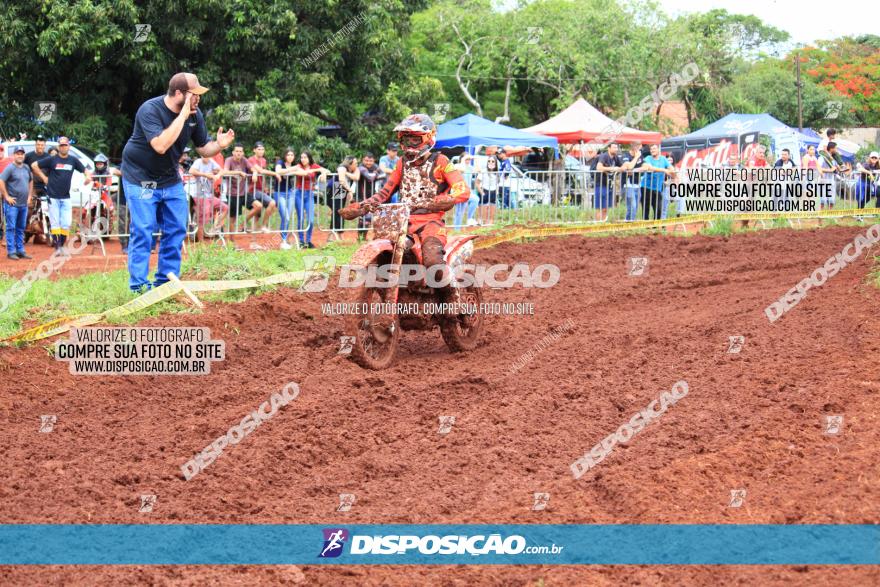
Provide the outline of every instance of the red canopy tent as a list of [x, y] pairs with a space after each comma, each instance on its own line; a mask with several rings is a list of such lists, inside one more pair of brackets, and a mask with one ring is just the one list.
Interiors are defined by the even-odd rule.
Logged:
[[[606, 138], [614, 128], [612, 119], [606, 116], [581, 97], [574, 103], [555, 116], [537, 125], [520, 130], [555, 137], [561, 143], [571, 143], [588, 142], [604, 134]], [[616, 135], [615, 142], [626, 143], [638, 141], [644, 144], [657, 144], [661, 142], [662, 136], [660, 132], [645, 131], [624, 127], [621, 133]]]

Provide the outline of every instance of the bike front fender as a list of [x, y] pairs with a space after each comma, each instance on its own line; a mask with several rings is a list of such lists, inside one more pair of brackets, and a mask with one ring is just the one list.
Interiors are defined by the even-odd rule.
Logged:
[[388, 239], [378, 239], [369, 242], [360, 247], [354, 254], [351, 259], [350, 264], [354, 266], [366, 267], [374, 263], [381, 253], [393, 251], [394, 246]]

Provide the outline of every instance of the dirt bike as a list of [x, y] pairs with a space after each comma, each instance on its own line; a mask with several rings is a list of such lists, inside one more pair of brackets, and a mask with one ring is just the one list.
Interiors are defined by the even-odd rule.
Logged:
[[25, 244], [33, 238], [33, 243], [41, 245], [50, 243], [47, 235], [50, 235], [48, 211], [48, 198], [44, 195], [34, 197], [28, 207], [28, 212], [27, 223], [25, 231]]
[[[345, 330], [352, 348], [350, 358], [365, 368], [379, 370], [390, 366], [396, 358], [402, 330], [430, 330], [438, 325], [445, 344], [454, 352], [474, 350], [483, 328], [483, 317], [479, 311], [482, 300], [482, 291], [478, 285], [456, 288], [455, 299], [460, 308], [470, 308], [460, 313], [411, 312], [401, 313], [387, 311], [387, 306], [396, 307], [403, 304], [417, 304], [420, 309], [427, 304], [452, 304], [440, 291], [428, 287], [424, 279], [410, 280], [404, 285], [397, 283], [402, 264], [422, 264], [421, 243], [407, 234], [410, 212], [409, 205], [400, 203], [377, 205], [373, 214], [374, 239], [360, 247], [352, 258], [351, 265], [368, 271], [371, 266], [389, 269], [389, 286], [377, 287], [368, 281], [353, 290], [351, 302], [364, 311], [359, 314], [349, 314]], [[475, 235], [449, 236], [445, 248], [445, 261], [453, 272], [464, 270], [462, 266], [472, 253]]]
[[[113, 197], [119, 188], [115, 185], [107, 185], [94, 181], [88, 201], [84, 203], [80, 213], [80, 225], [87, 228], [91, 234], [103, 236], [110, 233], [115, 212], [115, 203]], [[105, 222], [98, 222], [98, 218], [103, 218]]]

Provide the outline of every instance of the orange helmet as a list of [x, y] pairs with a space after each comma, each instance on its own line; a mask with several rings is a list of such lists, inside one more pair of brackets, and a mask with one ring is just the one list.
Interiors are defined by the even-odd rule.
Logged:
[[410, 160], [418, 159], [428, 153], [436, 141], [436, 126], [428, 115], [420, 113], [410, 115], [394, 128], [405, 159]]

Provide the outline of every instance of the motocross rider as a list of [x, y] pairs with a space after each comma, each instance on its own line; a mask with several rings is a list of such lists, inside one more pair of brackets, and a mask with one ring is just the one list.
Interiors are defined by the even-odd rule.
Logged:
[[[444, 276], [448, 276], [449, 269], [445, 263], [446, 226], [443, 219], [444, 213], [456, 204], [466, 202], [471, 194], [462, 176], [445, 155], [430, 152], [436, 141], [436, 126], [428, 115], [420, 113], [409, 116], [394, 128], [403, 154], [381, 190], [368, 199], [358, 203], [353, 203], [339, 211], [340, 216], [349, 220], [374, 211], [379, 204], [387, 202], [394, 193], [398, 192], [400, 202], [409, 204], [410, 210], [408, 233], [421, 247], [423, 265], [428, 268], [440, 265]], [[443, 289], [448, 294], [454, 294], [451, 285]]]

